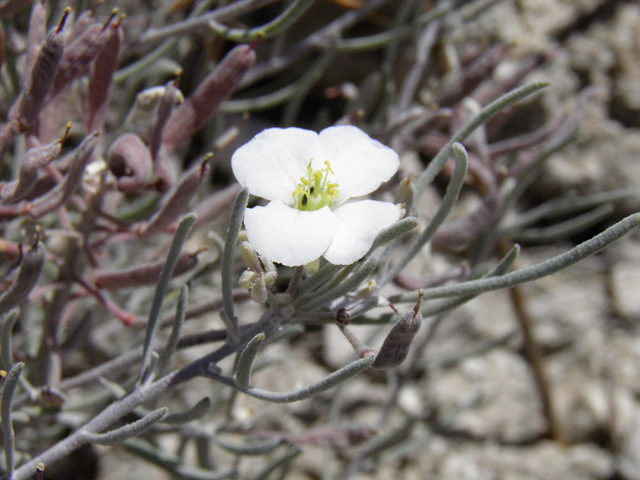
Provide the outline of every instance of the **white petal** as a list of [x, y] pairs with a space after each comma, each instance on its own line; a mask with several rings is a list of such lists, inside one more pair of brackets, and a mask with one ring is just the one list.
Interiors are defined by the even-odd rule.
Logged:
[[344, 202], [349, 198], [362, 196], [374, 191], [384, 182], [390, 179], [398, 169], [399, 159], [395, 151], [379, 142], [370, 138], [366, 133], [353, 126], [329, 127], [319, 133], [319, 138], [325, 157], [329, 160], [335, 175], [330, 178], [332, 182], [338, 183], [339, 201]]
[[275, 262], [290, 266], [305, 265], [319, 258], [326, 250], [330, 244], [338, 227], [338, 220], [328, 207], [315, 211], [300, 211], [289, 207], [277, 201], [272, 201], [265, 207], [256, 207], [246, 210], [244, 220], [249, 241], [259, 254]]
[[334, 215], [340, 220], [338, 228], [331, 244], [324, 254], [325, 259], [334, 264], [343, 265], [351, 264], [364, 256], [370, 248], [375, 238], [380, 231], [396, 222], [400, 216], [400, 210], [392, 203], [369, 200], [364, 200], [344, 204], [334, 211]]
[[292, 193], [297, 189], [300, 182], [300, 177], [306, 177], [308, 164], [311, 159], [321, 154], [319, 145], [318, 136], [315, 132], [296, 128], [281, 129], [277, 128], [269, 128], [258, 134], [250, 141], [241, 147], [233, 154], [231, 163], [234, 174], [241, 185], [248, 188], [251, 194], [270, 200], [279, 200], [286, 204], [293, 204], [294, 200]]

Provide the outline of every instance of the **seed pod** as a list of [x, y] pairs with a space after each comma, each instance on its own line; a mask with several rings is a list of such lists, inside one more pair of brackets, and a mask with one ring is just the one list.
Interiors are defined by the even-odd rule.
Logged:
[[39, 170], [43, 168], [60, 155], [62, 144], [67, 133], [60, 139], [54, 142], [27, 150], [19, 172], [19, 178], [1, 191], [0, 197], [7, 203], [14, 203], [24, 199], [32, 192], [37, 183]]
[[153, 173], [153, 163], [149, 151], [140, 138], [140, 137], [132, 133], [128, 133], [119, 136], [110, 147], [107, 157], [107, 163], [111, 171], [117, 178], [117, 183], [118, 187], [121, 191], [130, 192], [141, 190], [148, 186], [151, 181]]
[[175, 81], [171, 81], [164, 87], [164, 93], [156, 111], [155, 120], [149, 131], [149, 150], [151, 153], [151, 157], [155, 160], [162, 144], [162, 133], [166, 124], [173, 111], [173, 107], [178, 103], [184, 101], [184, 99], [177, 86]]
[[[32, 10], [29, 22], [29, 28], [26, 41], [26, 60], [24, 74], [22, 79], [25, 83], [30, 76], [41, 46], [45, 42], [46, 36], [46, 25], [48, 13], [45, 1], [38, 0], [35, 4]], [[23, 84], [23, 88], [27, 86]]]
[[[64, 52], [64, 40], [61, 31], [62, 27], [59, 25], [58, 29], [49, 33], [44, 44], [40, 50], [31, 73], [31, 80], [29, 86], [26, 90], [20, 97], [16, 113], [14, 118], [17, 118], [18, 128], [22, 131], [28, 130], [36, 121], [43, 107], [45, 98], [51, 89], [53, 80], [59, 70], [59, 66]], [[64, 18], [60, 25], [64, 26]]]
[[104, 48], [100, 52], [96, 58], [91, 70], [87, 94], [87, 132], [90, 132], [102, 129], [106, 109], [112, 80], [117, 64], [120, 48], [122, 41], [122, 29], [119, 28], [119, 22], [109, 29], [109, 37]]
[[0, 18], [6, 18], [14, 15], [21, 9], [26, 6], [29, 2], [22, 0], [6, 0], [0, 7]]
[[81, 181], [86, 165], [90, 160], [97, 145], [98, 141], [98, 133], [96, 131], [91, 135], [86, 137], [80, 145], [75, 150], [73, 154], [73, 160], [65, 178], [52, 190], [45, 195], [36, 199], [33, 203], [30, 214], [33, 218], [37, 218], [45, 214], [55, 210], [64, 204], [73, 193]]
[[137, 230], [140, 236], [145, 237], [165, 230], [182, 214], [197, 191], [202, 180], [206, 175], [209, 169], [208, 163], [211, 157], [209, 154], [201, 162], [186, 173], [175, 187], [172, 193], [168, 194], [168, 199], [147, 223], [141, 225]]
[[[93, 282], [97, 287], [112, 290], [153, 284], [157, 283], [160, 273], [164, 266], [166, 260], [162, 260], [155, 262], [136, 266], [128, 269], [117, 271], [95, 271], [92, 276]], [[198, 263], [197, 254], [200, 252], [191, 253], [183, 252], [179, 257], [173, 273], [174, 278], [194, 268]]]
[[413, 310], [404, 315], [393, 327], [387, 336], [371, 368], [380, 369], [388, 369], [398, 367], [406, 358], [411, 344], [420, 327], [422, 319], [422, 315], [419, 310], [422, 302], [423, 291], [420, 290], [419, 300]]
[[12, 308], [21, 304], [34, 287], [38, 280], [44, 264], [45, 258], [45, 249], [41, 242], [36, 241], [35, 245], [22, 256], [19, 272], [14, 280], [7, 290], [0, 295], [0, 316], [7, 312]]
[[238, 45], [228, 53], [211, 74], [204, 79], [196, 90], [170, 118], [163, 134], [163, 143], [168, 149], [172, 149], [182, 144], [203, 127], [224, 100], [228, 99], [239, 85], [245, 73], [255, 64], [256, 58], [253, 48], [247, 45]]
[[[197, 216], [197, 219], [192, 228], [194, 231], [218, 218], [220, 215], [228, 213], [242, 187], [238, 184], [234, 184], [214, 194], [209, 196], [193, 209]], [[174, 226], [177, 227], [177, 221]]]
[[109, 27], [107, 28], [109, 22], [117, 12], [117, 8], [112, 14], [108, 22], [104, 25], [97, 23], [90, 26], [71, 43], [67, 46], [62, 57], [51, 88], [51, 98], [58, 94], [67, 86], [76, 79], [87, 73], [91, 63], [106, 46], [111, 36]]
[[104, 2], [99, 2], [94, 8], [90, 10], [86, 10], [79, 15], [75, 20], [72, 27], [68, 33], [67, 40], [67, 44], [71, 44], [87, 30], [91, 26], [97, 23], [95, 16], [95, 11], [98, 5]]

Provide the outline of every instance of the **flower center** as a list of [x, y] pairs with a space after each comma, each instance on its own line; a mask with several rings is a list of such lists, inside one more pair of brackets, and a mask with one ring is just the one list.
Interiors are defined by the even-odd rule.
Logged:
[[331, 206], [333, 199], [338, 197], [338, 183], [329, 183], [329, 173], [334, 174], [328, 161], [324, 162], [325, 168], [314, 171], [311, 166], [311, 159], [307, 168], [307, 177], [301, 177], [301, 181], [298, 185], [298, 189], [291, 194], [296, 200], [296, 208], [300, 210], [311, 211], [318, 210], [326, 206]]

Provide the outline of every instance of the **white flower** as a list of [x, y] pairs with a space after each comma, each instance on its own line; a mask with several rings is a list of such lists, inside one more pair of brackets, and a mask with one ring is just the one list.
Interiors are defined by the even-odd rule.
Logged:
[[354, 263], [365, 255], [379, 232], [399, 220], [400, 210], [392, 203], [369, 200], [354, 200], [374, 191], [393, 176], [399, 165], [398, 155], [391, 149], [372, 139], [358, 128], [352, 126], [329, 127], [319, 133], [297, 128], [273, 128], [265, 130], [235, 152], [232, 158], [232, 169], [240, 184], [252, 194], [270, 201], [267, 205], [246, 209], [244, 221], [249, 241], [259, 254], [275, 262], [290, 266], [306, 265], [322, 256], [331, 263], [343, 265]]

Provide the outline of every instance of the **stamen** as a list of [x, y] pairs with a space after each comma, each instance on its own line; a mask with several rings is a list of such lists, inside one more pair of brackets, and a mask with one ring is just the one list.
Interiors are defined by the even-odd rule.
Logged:
[[334, 174], [328, 161], [324, 162], [325, 168], [314, 171], [312, 167], [313, 158], [311, 159], [307, 167], [307, 178], [301, 177], [297, 188], [291, 195], [298, 200], [296, 207], [300, 210], [304, 210], [311, 211], [320, 209], [326, 206], [330, 206], [334, 198], [338, 198], [338, 184], [329, 182], [329, 173]]

